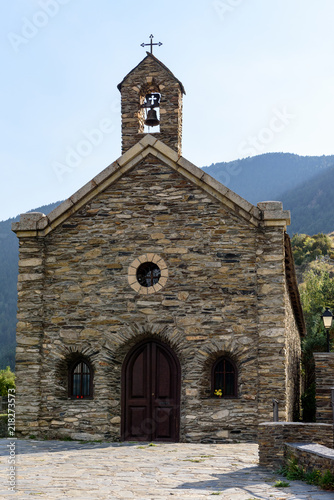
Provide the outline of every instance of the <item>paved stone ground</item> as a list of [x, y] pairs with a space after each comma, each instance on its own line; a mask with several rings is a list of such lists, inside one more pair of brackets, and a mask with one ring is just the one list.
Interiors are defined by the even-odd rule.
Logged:
[[0, 454], [1, 460], [0, 477], [1, 499], [16, 498], [21, 500], [44, 499], [78, 499], [82, 500], [127, 499], [160, 500], [170, 499], [181, 500], [187, 499], [200, 500], [216, 495], [225, 500], [253, 500], [257, 499], [288, 500], [312, 499], [317, 500], [334, 500], [334, 493], [325, 492], [317, 488], [298, 481], [292, 481], [289, 488], [278, 488], [273, 485], [277, 479], [285, 479], [258, 466], [258, 448], [256, 444], [222, 444], [218, 445], [186, 444], [96, 443], [24, 440], [16, 440], [16, 492], [9, 492], [2, 488], [7, 484], [9, 471], [8, 461], [10, 440], [0, 438]]

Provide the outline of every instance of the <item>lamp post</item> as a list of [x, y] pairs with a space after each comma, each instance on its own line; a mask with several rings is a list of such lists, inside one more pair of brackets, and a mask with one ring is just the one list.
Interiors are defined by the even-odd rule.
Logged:
[[326, 309], [322, 316], [323, 323], [326, 330], [327, 336], [327, 352], [330, 352], [329, 335], [329, 331], [332, 325], [333, 318], [333, 314], [332, 313], [328, 307], [326, 307]]

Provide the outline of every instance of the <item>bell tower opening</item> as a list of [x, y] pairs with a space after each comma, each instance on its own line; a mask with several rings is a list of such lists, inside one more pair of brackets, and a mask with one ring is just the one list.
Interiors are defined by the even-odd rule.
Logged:
[[139, 114], [139, 128], [138, 133], [148, 133], [152, 134], [156, 133], [160, 133], [160, 108], [161, 94], [157, 90], [157, 88], [152, 89], [149, 92], [141, 93], [140, 102], [141, 102]]

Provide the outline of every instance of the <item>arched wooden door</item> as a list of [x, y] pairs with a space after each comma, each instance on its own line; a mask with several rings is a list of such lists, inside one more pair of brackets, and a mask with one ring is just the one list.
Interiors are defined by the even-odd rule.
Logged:
[[131, 350], [124, 362], [122, 374], [122, 440], [175, 442], [179, 440], [180, 396], [180, 365], [175, 355], [169, 347], [155, 340], [142, 342]]

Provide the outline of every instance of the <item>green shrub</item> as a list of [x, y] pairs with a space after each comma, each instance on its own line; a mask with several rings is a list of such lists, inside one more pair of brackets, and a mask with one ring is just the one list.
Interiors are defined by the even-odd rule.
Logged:
[[274, 486], [280, 488], [289, 487], [290, 485], [291, 484], [285, 481], [279, 480], [274, 483]]
[[334, 490], [334, 475], [328, 470], [327, 469], [324, 473], [319, 476], [319, 481], [318, 485], [322, 488], [328, 490]]
[[287, 471], [285, 475], [289, 480], [301, 480], [305, 479], [305, 473], [303, 469], [303, 468], [298, 465], [298, 461], [294, 458], [289, 458], [287, 462]]
[[0, 370], [0, 396], [5, 397], [9, 396], [8, 395], [8, 390], [11, 389], [15, 389], [15, 375], [11, 370], [9, 366], [7, 366], [5, 370]]
[[321, 475], [321, 472], [318, 470], [314, 470], [305, 474], [305, 480], [308, 484], [317, 485], [319, 484], [319, 479]]
[[282, 467], [276, 472], [286, 477], [286, 478], [290, 480], [302, 480], [310, 484], [318, 486], [326, 490], [334, 490], [334, 475], [328, 470], [323, 472], [316, 470], [305, 472], [302, 467], [298, 465], [297, 459], [293, 457], [289, 457], [283, 467]]

